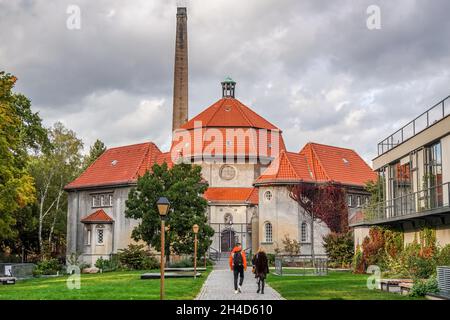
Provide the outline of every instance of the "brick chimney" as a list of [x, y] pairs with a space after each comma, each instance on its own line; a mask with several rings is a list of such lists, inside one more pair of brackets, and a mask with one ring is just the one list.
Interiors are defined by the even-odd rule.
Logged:
[[188, 53], [187, 30], [187, 7], [178, 7], [177, 10], [176, 40], [175, 51], [174, 80], [173, 103], [173, 114], [172, 131], [180, 127], [188, 121]]

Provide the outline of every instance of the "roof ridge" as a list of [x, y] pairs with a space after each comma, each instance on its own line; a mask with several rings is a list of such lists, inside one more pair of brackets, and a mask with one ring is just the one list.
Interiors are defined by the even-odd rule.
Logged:
[[350, 148], [342, 147], [331, 145], [321, 143], [313, 142], [309, 141], [311, 142], [308, 142], [308, 144], [315, 145], [323, 146], [328, 147], [339, 149], [349, 150], [355, 152], [356, 152], [355, 150]]
[[[209, 126], [210, 121], [212, 120], [214, 116], [218, 113], [224, 103], [225, 103], [226, 100], [227, 99], [223, 98], [221, 99], [217, 102], [215, 103], [219, 105], [218, 106], [216, 110], [215, 109], [211, 116], [208, 120], [206, 124], [205, 125], [205, 126]], [[209, 108], [205, 109], [205, 112], [207, 109]]]
[[136, 169], [134, 175], [133, 173], [133, 178], [138, 178], [138, 175], [141, 168], [151, 149], [151, 145], [150, 143], [150, 147], [148, 147], [146, 151], [143, 155], [139, 164]]
[[314, 154], [314, 155], [318, 162], [324, 174], [328, 180], [333, 180], [330, 177], [329, 173], [326, 171], [324, 166], [320, 159], [320, 157], [318, 156], [316, 151], [313, 146], [313, 143], [309, 143], [307, 144], [311, 144], [311, 149]]
[[[267, 130], [278, 130], [281, 134], [282, 130], [279, 127], [274, 124], [258, 113], [246, 105], [244, 104], [239, 100], [235, 98], [234, 100], [235, 100], [239, 103], [242, 108], [247, 110], [248, 108], [248, 111], [253, 113], [257, 115], [257, 116], [261, 118], [273, 127], [275, 128]], [[256, 124], [254, 124], [251, 122], [250, 124], [254, 127], [256, 127]], [[247, 118], [247, 115], [244, 116]], [[242, 110], [241, 111], [242, 113]]]
[[238, 108], [237, 108], [240, 113], [245, 119], [249, 125], [249, 126], [253, 128], [254, 127], [256, 127], [256, 124], [255, 124], [251, 121], [250, 120], [244, 112], [243, 113], [242, 106], [243, 105], [239, 100], [235, 99], [233, 99], [237, 102], [235, 104], [239, 105], [238, 106]]
[[112, 147], [106, 150], [111, 150], [123, 148], [128, 147], [138, 146], [139, 145], [153, 144], [155, 143], [151, 141], [147, 141], [147, 142], [136, 143], [132, 144], [119, 146], [115, 147]]
[[[286, 155], [290, 165], [292, 168], [292, 169], [295, 173], [297, 177], [297, 178], [302, 179], [301, 176], [302, 175], [299, 175], [297, 171], [295, 166], [293, 165], [291, 161], [287, 155], [287, 153], [286, 151]], [[302, 156], [297, 153], [290, 152], [294, 156]], [[308, 165], [307, 161], [306, 162]]]

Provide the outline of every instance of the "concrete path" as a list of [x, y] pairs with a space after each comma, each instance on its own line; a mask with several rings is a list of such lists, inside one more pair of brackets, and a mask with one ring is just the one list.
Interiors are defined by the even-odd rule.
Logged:
[[[273, 289], [267, 284], [265, 286], [265, 294], [257, 294], [257, 284], [254, 275], [251, 271], [251, 267], [249, 267], [245, 273], [242, 288], [242, 293], [235, 294], [234, 291], [233, 278], [233, 274], [229, 268], [227, 260], [220, 260], [214, 267], [214, 269], [207, 278], [200, 292], [196, 298], [196, 300], [281, 300], [283, 299], [278, 292]], [[274, 275], [268, 275], [269, 277]]]

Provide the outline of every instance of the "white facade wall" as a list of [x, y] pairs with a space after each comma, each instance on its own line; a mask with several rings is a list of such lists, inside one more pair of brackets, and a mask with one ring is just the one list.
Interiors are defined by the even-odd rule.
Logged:
[[[276, 248], [284, 251], [282, 241], [287, 234], [290, 239], [295, 239], [301, 243], [301, 254], [311, 254], [311, 220], [309, 216], [304, 213], [303, 209], [299, 206], [297, 202], [290, 198], [287, 186], [264, 186], [259, 188], [259, 243], [267, 249], [269, 253], [274, 253]], [[314, 250], [316, 254], [325, 254], [322, 242], [322, 238], [330, 232], [325, 223], [318, 221], [314, 221]], [[266, 242], [265, 225], [266, 221], [272, 223], [272, 242]], [[307, 242], [301, 242], [301, 226], [302, 222], [307, 222]], [[268, 191], [272, 193], [272, 197], [270, 200], [266, 199], [265, 194]]]
[[[103, 189], [76, 191], [72, 191], [68, 193], [68, 220], [67, 255], [74, 253], [79, 253], [83, 254], [83, 260], [92, 265], [94, 264], [99, 257], [109, 258], [109, 254], [117, 253], [117, 250], [125, 248], [132, 242], [131, 235], [132, 231], [138, 224], [138, 220], [130, 219], [125, 217], [125, 202], [128, 198], [130, 187], [121, 187], [119, 188]], [[104, 244], [98, 245], [95, 240], [96, 232], [96, 224], [85, 224], [81, 223], [81, 219], [102, 208], [114, 221], [112, 224], [103, 224], [104, 228]], [[113, 193], [113, 205], [110, 207], [92, 207], [92, 195], [98, 193]], [[87, 239], [87, 228], [91, 226], [91, 241], [89, 245]]]

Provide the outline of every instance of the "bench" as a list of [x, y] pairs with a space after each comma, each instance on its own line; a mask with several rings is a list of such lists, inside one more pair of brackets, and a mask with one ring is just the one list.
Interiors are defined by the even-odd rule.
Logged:
[[[380, 286], [382, 291], [393, 292], [401, 292], [401, 289], [400, 284], [412, 284], [413, 282], [413, 280], [407, 279], [381, 279], [380, 282]], [[396, 288], [397, 290], [392, 291], [393, 288]]]
[[4, 285], [15, 284], [17, 279], [14, 277], [0, 277], [0, 283]]
[[403, 282], [399, 284], [400, 289], [400, 293], [403, 295], [408, 295], [411, 290], [413, 286], [413, 283], [409, 282]]

